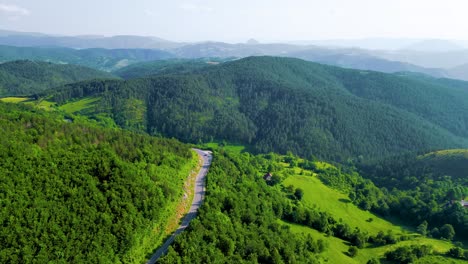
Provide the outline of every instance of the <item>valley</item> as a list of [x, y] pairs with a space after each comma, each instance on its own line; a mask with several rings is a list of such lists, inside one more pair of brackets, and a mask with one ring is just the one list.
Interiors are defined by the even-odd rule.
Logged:
[[[0, 263], [395, 263], [466, 263], [468, 259], [468, 210], [464, 204], [468, 197], [468, 82], [464, 81], [463, 66], [455, 67], [458, 80], [448, 67], [434, 67], [410, 50], [386, 51], [276, 43], [263, 44], [254, 40], [236, 44], [217, 42], [185, 43], [168, 41], [159, 38], [126, 36], [81, 38], [39, 35], [4, 35], [0, 30], [0, 43], [13, 46], [0, 46], [0, 224]], [[416, 49], [443, 42], [433, 41], [407, 46]], [[453, 49], [447, 54], [464, 54], [456, 46], [446, 44]], [[438, 57], [431, 51], [423, 56]], [[407, 60], [391, 60], [406, 55]]]

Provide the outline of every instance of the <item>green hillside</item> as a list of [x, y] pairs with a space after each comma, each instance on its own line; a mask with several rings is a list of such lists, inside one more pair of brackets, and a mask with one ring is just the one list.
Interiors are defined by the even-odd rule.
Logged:
[[[151, 134], [174, 137], [191, 142], [225, 140], [251, 145], [256, 152], [276, 151], [284, 154], [289, 150], [306, 157], [315, 154], [330, 160], [345, 160], [349, 157], [374, 158], [394, 155], [402, 152], [415, 151], [428, 152], [433, 150], [466, 147], [468, 134], [468, 90], [437, 82], [431, 84], [426, 78], [418, 79], [374, 72], [344, 69], [307, 62], [296, 59], [267, 57], [251, 57], [240, 60], [196, 70], [192, 73], [163, 75], [124, 81], [76, 83], [43, 95], [60, 104], [90, 96], [101, 97], [94, 109], [113, 118], [117, 124], [125, 128], [142, 129]], [[128, 122], [133, 115], [127, 115], [126, 109], [131, 109], [135, 99], [144, 103], [144, 120], [139, 124]]]
[[147, 62], [143, 62], [132, 64], [123, 68], [117, 70], [113, 72], [116, 75], [121, 77], [125, 79], [129, 79], [148, 76], [159, 74], [187, 73], [196, 70], [200, 69], [221, 63], [226, 60], [220, 59], [216, 59], [205, 58], [201, 59], [174, 59], [162, 60]]
[[155, 249], [166, 235], [165, 230], [168, 221], [176, 212], [175, 208], [183, 196], [184, 183], [198, 161], [195, 154], [190, 151], [189, 147], [175, 140], [156, 138], [115, 129], [103, 128], [78, 116], [65, 118], [56, 112], [44, 112], [30, 107], [0, 103], [0, 206], [0, 221], [2, 225], [0, 232], [0, 263], [143, 263], [147, 255]]
[[385, 252], [393, 250], [398, 247], [402, 246], [419, 245], [431, 245], [434, 249], [435, 255], [426, 256], [415, 261], [414, 263], [420, 264], [425, 263], [432, 264], [436, 263], [441, 264], [445, 263], [450, 264], [466, 263], [465, 260], [449, 258], [443, 255], [454, 246], [450, 242], [420, 237], [415, 237], [407, 241], [402, 241], [394, 245], [388, 245], [377, 247], [370, 247], [359, 250], [357, 256], [351, 257], [346, 254], [349, 248], [348, 242], [338, 238], [325, 235], [311, 228], [291, 223], [281, 222], [281, 224], [288, 226], [293, 233], [299, 235], [309, 235], [316, 240], [322, 239], [328, 245], [327, 250], [320, 255], [323, 259], [322, 263], [366, 263], [371, 259], [377, 259], [383, 263], [399, 263], [397, 262], [385, 262]]
[[448, 175], [457, 178], [468, 178], [468, 149], [454, 149], [452, 150], [443, 150], [430, 153], [418, 157], [418, 160], [425, 166], [433, 168], [434, 171], [439, 174]]
[[172, 54], [161, 50], [151, 49], [105, 49], [99, 48], [81, 49], [77, 49], [57, 47], [20, 47], [0, 45], [0, 62], [19, 60], [47, 61], [61, 64], [65, 63], [70, 64], [80, 65], [100, 70], [107, 71], [116, 70], [137, 62], [160, 60], [175, 57]]
[[[361, 192], [364, 184], [369, 192], [381, 192], [358, 175], [345, 173], [332, 165], [317, 161], [311, 162], [289, 155], [285, 156], [270, 154], [254, 156], [248, 153], [239, 153], [238, 148], [229, 146], [212, 146], [215, 150], [215, 158], [208, 176], [207, 191], [208, 195], [197, 219], [191, 225], [189, 229], [178, 237], [166, 256], [159, 263], [193, 263], [206, 262], [235, 263], [242, 261], [249, 263], [365, 263], [372, 258], [387, 263], [409, 263], [407, 262], [386, 262], [386, 255], [400, 248], [422, 250], [418, 253], [400, 252], [395, 255], [411, 258], [413, 263], [465, 263], [460, 259], [451, 258], [445, 254], [456, 247], [449, 241], [430, 238], [415, 232], [414, 228], [403, 225], [392, 215], [388, 216], [392, 222], [355, 205], [359, 194], [353, 202], [348, 194]], [[357, 256], [352, 257], [347, 253], [351, 246], [355, 246], [358, 251]], [[353, 186], [348, 193], [345, 187], [339, 190], [335, 188], [340, 181], [343, 185]], [[274, 174], [271, 180], [265, 180], [263, 176], [267, 170]], [[314, 163], [315, 170], [304, 169]], [[374, 199], [373, 194], [362, 197], [366, 199]], [[338, 173], [333, 176], [327, 168]], [[348, 181], [342, 181], [344, 177], [350, 177]], [[324, 184], [334, 180], [330, 186]]]
[[79, 81], [95, 79], [102, 79], [117, 78], [108, 73], [99, 71], [87, 67], [65, 64], [54, 64], [46, 62], [32, 61], [13, 61], [0, 64], [0, 96], [7, 96], [28, 95], [37, 93], [62, 85]]
[[[321, 254], [331, 263], [366, 263], [370, 258], [385, 259], [384, 253], [400, 246], [417, 245], [431, 245], [438, 254], [444, 254], [452, 248], [453, 244], [449, 242], [433, 239], [423, 237], [409, 229], [390, 222], [383, 219], [379, 216], [363, 210], [351, 203], [348, 196], [323, 184], [318, 177], [314, 176], [290, 175], [282, 184], [286, 186], [291, 185], [295, 188], [300, 188], [305, 192], [302, 200], [307, 206], [328, 212], [336, 219], [341, 219], [353, 229], [357, 228], [365, 232], [371, 236], [376, 236], [379, 232], [390, 233], [396, 236], [405, 236], [409, 239], [393, 244], [377, 246], [370, 246], [360, 249], [357, 257], [352, 258], [345, 254], [349, 247], [346, 241], [336, 237], [324, 235], [316, 230], [300, 225], [283, 222], [281, 223], [290, 227], [293, 232], [299, 234], [311, 234], [314, 239], [322, 239], [328, 243], [329, 249]], [[445, 259], [438, 263], [451, 263], [452, 260]]]

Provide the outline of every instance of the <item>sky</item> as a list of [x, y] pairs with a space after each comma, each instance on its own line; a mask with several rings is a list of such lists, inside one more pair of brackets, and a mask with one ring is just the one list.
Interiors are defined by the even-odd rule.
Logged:
[[468, 40], [468, 0], [282, 0], [101, 0], [0, 0], [0, 29], [66, 35], [134, 35], [155, 36], [174, 41], [207, 41], [244, 42], [251, 37], [264, 42], [275, 41], [321, 40], [328, 39], [354, 39], [384, 37], [397, 38], [431, 38]]

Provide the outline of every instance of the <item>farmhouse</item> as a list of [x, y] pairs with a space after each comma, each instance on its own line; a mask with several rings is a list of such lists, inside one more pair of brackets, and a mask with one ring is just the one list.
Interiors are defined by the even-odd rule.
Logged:
[[468, 201], [462, 200], [460, 202], [463, 207], [468, 207]]
[[269, 172], [263, 176], [263, 179], [266, 181], [271, 181], [272, 177], [272, 174]]

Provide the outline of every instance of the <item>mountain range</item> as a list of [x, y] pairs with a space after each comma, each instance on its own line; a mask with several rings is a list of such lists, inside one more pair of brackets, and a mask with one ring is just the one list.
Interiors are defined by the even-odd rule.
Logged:
[[[178, 66], [152, 75], [124, 81], [114, 80], [105, 80], [78, 82], [40, 93], [37, 97], [54, 102], [60, 106], [73, 102], [93, 98], [92, 103], [81, 113], [93, 117], [105, 115], [113, 119], [117, 125], [132, 130], [140, 130], [151, 134], [177, 138], [189, 142], [226, 140], [251, 146], [253, 151], [262, 152], [274, 151], [284, 153], [291, 151], [306, 156], [319, 152], [324, 159], [340, 160], [352, 157], [383, 157], [407, 151], [428, 151], [450, 148], [462, 148], [468, 146], [468, 105], [468, 82], [408, 74], [388, 74], [371, 71], [346, 69], [309, 62], [297, 59], [276, 57], [249, 57], [244, 59], [217, 64], [189, 63], [179, 62]], [[156, 65], [155, 69], [160, 69], [162, 65]]]
[[[59, 63], [67, 63], [78, 64], [102, 70], [111, 71], [138, 62], [171, 58], [204, 58], [208, 57], [231, 58], [241, 58], [251, 56], [278, 56], [293, 57], [326, 64], [349, 68], [380, 71], [390, 73], [411, 71], [425, 74], [435, 77], [441, 77], [468, 80], [468, 72], [464, 71], [464, 65], [468, 63], [468, 52], [461, 43], [434, 39], [430, 40], [380, 39], [348, 41], [343, 40], [340, 45], [336, 45], [339, 41], [298, 42], [304, 45], [281, 43], [275, 43], [263, 44], [256, 41], [234, 44], [219, 42], [180, 43], [155, 37], [135, 36], [58, 36], [39, 33], [18, 32], [1, 30], [0, 35], [0, 61], [24, 59], [49, 61]], [[399, 49], [380, 50], [357, 48], [359, 43], [385, 43], [400, 43]], [[372, 47], [369, 45], [361, 45], [361, 47]]]

